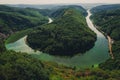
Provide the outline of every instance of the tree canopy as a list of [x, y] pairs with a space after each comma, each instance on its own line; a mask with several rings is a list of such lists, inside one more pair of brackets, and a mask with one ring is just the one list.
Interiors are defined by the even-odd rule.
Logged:
[[11, 51], [5, 51], [7, 52], [0, 53], [0, 79], [3, 80], [49, 80], [49, 75], [47, 71], [47, 69], [45, 69], [43, 63], [42, 65], [41, 61], [38, 60], [31, 57], [31, 56], [24, 53], [18, 53]]

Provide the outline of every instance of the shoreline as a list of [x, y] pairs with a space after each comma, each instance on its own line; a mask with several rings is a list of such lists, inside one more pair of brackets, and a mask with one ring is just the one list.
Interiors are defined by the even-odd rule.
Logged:
[[109, 48], [109, 52], [112, 59], [114, 59], [114, 56], [112, 50], [112, 38], [111, 40], [110, 36], [107, 35], [108, 42], [109, 44], [108, 43]]
[[113, 41], [110, 36], [106, 34], [106, 33], [99, 29], [100, 28], [96, 26], [92, 20], [94, 27], [95, 25], [95, 28], [103, 34], [108, 41], [109, 52], [111, 59], [114, 59], [114, 56], [112, 50], [112, 45]]

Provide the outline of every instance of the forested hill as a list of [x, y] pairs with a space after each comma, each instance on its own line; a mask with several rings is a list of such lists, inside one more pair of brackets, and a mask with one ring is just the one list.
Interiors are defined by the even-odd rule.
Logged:
[[120, 4], [118, 5], [110, 5], [106, 6], [108, 5], [104, 6], [99, 6], [95, 8], [94, 8], [91, 10], [93, 14], [92, 19], [93, 17], [94, 22], [98, 27], [99, 25], [99, 28], [105, 32], [113, 38], [113, 39], [118, 40], [120, 39], [120, 31], [119, 33], [120, 27]]
[[[32, 34], [29, 34], [27, 40], [29, 44], [29, 46], [33, 48], [41, 51], [47, 53], [54, 55], [62, 55], [71, 56], [76, 54], [86, 52], [84, 51], [88, 50], [93, 47], [94, 43], [96, 39], [95, 33], [91, 31], [88, 27], [86, 23], [85, 17], [80, 11], [75, 8], [65, 8], [67, 9], [62, 9], [58, 11], [56, 11], [56, 16], [59, 16], [59, 18], [55, 19], [53, 23], [45, 25], [36, 29]], [[65, 11], [62, 11], [63, 10]]]
[[21, 8], [9, 7], [4, 5], [0, 5], [0, 33], [7, 34], [11, 34], [9, 33], [15, 32], [21, 30], [22, 30], [33, 27], [39, 25], [43, 24], [48, 22], [48, 21], [47, 17], [43, 16], [38, 10], [34, 9], [24, 8], [26, 9]]
[[62, 17], [60, 16], [64, 15], [65, 11], [69, 8], [73, 9], [71, 8], [78, 10], [82, 15], [86, 16], [87, 14], [86, 10], [82, 7], [81, 6], [71, 5], [69, 6], [63, 6], [56, 10], [51, 13], [50, 16], [55, 18]]
[[100, 10], [100, 12], [104, 11], [109, 10], [119, 9], [120, 8], [120, 4], [114, 4], [110, 5], [103, 5], [92, 8], [91, 12], [92, 10], [92, 13], [98, 13]]
[[96, 7], [91, 10], [93, 14], [92, 18], [94, 22], [94, 24], [98, 26], [98, 28], [100, 28], [102, 30], [114, 40], [114, 42], [112, 46], [112, 48], [113, 54], [115, 58], [114, 60], [110, 59], [109, 59], [104, 63], [103, 63], [99, 66], [104, 69], [115, 70], [115, 69], [120, 70], [120, 4], [116, 4], [118, 5], [108, 5], [100, 6]]

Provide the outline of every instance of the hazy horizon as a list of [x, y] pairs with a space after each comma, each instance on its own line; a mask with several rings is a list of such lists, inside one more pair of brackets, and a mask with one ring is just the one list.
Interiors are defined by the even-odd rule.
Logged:
[[86, 0], [70, 0], [72, 1], [68, 0], [40, 0], [36, 1], [32, 0], [0, 0], [0, 4], [71, 4], [84, 3], [106, 3], [115, 4], [119, 4], [120, 2], [120, 0], [88, 0], [90, 1]]

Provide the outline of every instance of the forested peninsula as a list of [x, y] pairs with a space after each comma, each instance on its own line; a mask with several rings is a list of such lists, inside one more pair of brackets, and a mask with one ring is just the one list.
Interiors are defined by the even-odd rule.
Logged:
[[48, 24], [41, 26], [36, 29], [30, 34], [28, 35], [27, 40], [28, 43], [31, 48], [32, 46], [32, 48], [43, 52], [46, 53], [54, 55], [68, 56], [72, 56], [79, 53], [83, 53], [88, 50], [92, 48], [94, 45], [95, 40], [96, 42], [96, 36], [94, 32], [89, 29], [86, 22], [85, 17], [83, 14], [84, 8], [83, 10], [78, 8], [73, 8], [69, 7], [71, 8], [66, 8], [60, 9], [54, 12], [53, 14], [55, 18], [54, 22], [50, 24]]

